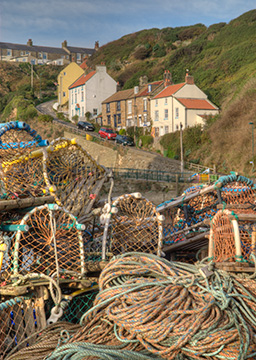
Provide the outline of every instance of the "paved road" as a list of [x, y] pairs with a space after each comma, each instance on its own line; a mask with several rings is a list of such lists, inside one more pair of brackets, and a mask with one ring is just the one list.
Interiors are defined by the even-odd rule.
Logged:
[[[79, 130], [76, 125], [72, 124], [72, 123], [61, 120], [56, 117], [56, 114], [53, 109], [53, 105], [58, 101], [56, 100], [58, 99], [43, 103], [37, 106], [38, 111], [39, 111], [44, 114], [47, 114], [53, 117], [55, 123], [63, 124], [66, 128], [72, 129], [72, 131], [78, 134], [83, 135], [86, 133], [84, 130]], [[134, 147], [129, 147], [129, 151], [130, 150], [136, 153], [145, 153], [145, 155], [150, 153], [156, 155], [156, 154], [157, 153], [146, 150], [141, 149]], [[180, 161], [172, 159], [164, 158], [169, 160], [169, 162], [172, 162], [175, 167], [176, 168], [180, 168]], [[101, 139], [97, 132], [88, 132], [88, 134], [90, 134], [100, 139]], [[109, 140], [102, 139], [102, 143]], [[115, 144], [115, 146], [121, 146], [123, 145]], [[111, 142], [114, 140], [110, 140]]]

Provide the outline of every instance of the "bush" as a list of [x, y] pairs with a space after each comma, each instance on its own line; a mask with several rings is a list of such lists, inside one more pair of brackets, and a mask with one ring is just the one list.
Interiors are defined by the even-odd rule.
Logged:
[[120, 129], [119, 131], [119, 135], [125, 135], [126, 134], [126, 130], [124, 129]]
[[153, 137], [150, 135], [142, 135], [144, 136], [140, 136], [140, 140], [141, 140], [143, 148], [144, 147], [149, 147], [152, 143], [153, 145]]
[[49, 115], [45, 115], [43, 114], [38, 116], [38, 121], [42, 122], [46, 122], [50, 123], [51, 122], [52, 124], [53, 120], [53, 117]]
[[79, 116], [78, 115], [74, 115], [72, 118], [72, 119], [76, 124], [79, 118]]

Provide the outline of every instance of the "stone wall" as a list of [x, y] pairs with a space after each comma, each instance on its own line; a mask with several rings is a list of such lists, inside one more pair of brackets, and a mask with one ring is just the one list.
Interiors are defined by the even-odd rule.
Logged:
[[105, 141], [107, 146], [109, 141], [111, 142], [111, 147], [106, 146], [96, 143], [92, 141], [86, 140], [85, 136], [74, 135], [73, 133], [65, 132], [64, 136], [70, 139], [76, 137], [78, 143], [101, 165], [112, 168], [148, 169], [168, 172], [172, 173], [176, 173], [180, 172], [180, 162], [176, 160], [166, 158], [159, 154], [153, 153], [147, 151], [139, 150], [133, 147], [124, 147], [119, 145], [115, 145], [112, 140], [106, 140]]

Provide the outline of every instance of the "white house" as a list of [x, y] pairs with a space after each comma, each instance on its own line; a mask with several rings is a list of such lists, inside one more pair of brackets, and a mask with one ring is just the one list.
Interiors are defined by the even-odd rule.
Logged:
[[210, 115], [215, 116], [219, 111], [218, 107], [216, 106], [207, 99], [207, 95], [194, 84], [194, 78], [186, 73], [185, 81], [184, 83], [176, 84], [172, 84], [168, 86], [155, 96], [151, 101], [152, 136], [162, 136], [167, 133], [174, 132], [182, 127], [185, 128], [194, 126], [198, 124], [203, 125], [205, 117]]
[[115, 80], [111, 76], [107, 74], [106, 70], [106, 66], [100, 65], [102, 66], [96, 66], [96, 70], [91, 72], [87, 74], [84, 74], [77, 79], [73, 84], [69, 86], [69, 119], [71, 120], [73, 116], [78, 115], [80, 120], [85, 119], [86, 112], [90, 112], [93, 117], [97, 117], [102, 111], [101, 104], [104, 100], [116, 92], [117, 84]]

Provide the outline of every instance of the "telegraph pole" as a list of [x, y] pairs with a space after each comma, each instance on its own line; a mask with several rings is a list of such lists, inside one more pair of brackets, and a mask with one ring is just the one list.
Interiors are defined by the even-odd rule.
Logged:
[[181, 156], [181, 172], [183, 175], [184, 167], [183, 151], [183, 137], [182, 130], [183, 126], [181, 122], [180, 125], [180, 140]]

